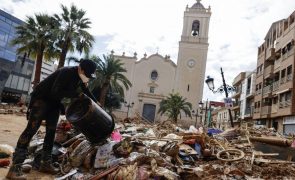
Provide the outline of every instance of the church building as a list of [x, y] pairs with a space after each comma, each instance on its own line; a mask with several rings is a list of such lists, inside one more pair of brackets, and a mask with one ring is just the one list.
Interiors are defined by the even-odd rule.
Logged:
[[[120, 56], [114, 55], [116, 59], [120, 59], [123, 63], [127, 71], [125, 75], [132, 83], [132, 87], [125, 92], [125, 96], [126, 102], [121, 109], [114, 112], [116, 116], [118, 116], [122, 118], [131, 117], [138, 115], [152, 122], [160, 120], [166, 120], [168, 117], [158, 115], [159, 106], [162, 99], [163, 99], [171, 93], [178, 93], [189, 101], [195, 111], [198, 107], [198, 102], [202, 100], [204, 80], [208, 49], [208, 35], [211, 12], [210, 6], [206, 8], [198, 1], [191, 7], [186, 7], [183, 20], [183, 28], [179, 45], [177, 64], [172, 61], [169, 56], [163, 56], [157, 53], [149, 56], [145, 54], [143, 58], [137, 60], [137, 56], [136, 52], [132, 58], [124, 55]], [[186, 119], [190, 118], [182, 115], [182, 119]]]

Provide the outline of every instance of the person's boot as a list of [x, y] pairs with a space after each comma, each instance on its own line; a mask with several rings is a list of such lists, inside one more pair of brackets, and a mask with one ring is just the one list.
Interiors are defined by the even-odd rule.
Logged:
[[53, 165], [51, 160], [49, 160], [43, 161], [42, 159], [40, 166], [39, 171], [44, 173], [53, 174], [53, 175], [58, 173], [59, 171], [60, 170]]
[[25, 175], [23, 174], [22, 170], [21, 165], [12, 165], [9, 170], [6, 176], [7, 179], [16, 180], [25, 180], [27, 179]]

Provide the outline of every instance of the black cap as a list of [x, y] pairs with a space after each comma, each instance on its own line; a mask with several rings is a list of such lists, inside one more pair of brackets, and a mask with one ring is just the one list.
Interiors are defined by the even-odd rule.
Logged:
[[84, 69], [85, 76], [92, 79], [92, 78], [96, 78], [96, 74], [95, 73], [97, 66], [98, 65], [94, 62], [90, 60], [86, 59], [85, 59], [81, 61], [80, 66], [83, 71]]

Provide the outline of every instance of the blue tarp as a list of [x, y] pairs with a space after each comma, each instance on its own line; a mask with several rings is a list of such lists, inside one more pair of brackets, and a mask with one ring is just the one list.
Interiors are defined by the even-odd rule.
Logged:
[[219, 129], [209, 128], [207, 132], [209, 134], [218, 134], [223, 132], [223, 131]]

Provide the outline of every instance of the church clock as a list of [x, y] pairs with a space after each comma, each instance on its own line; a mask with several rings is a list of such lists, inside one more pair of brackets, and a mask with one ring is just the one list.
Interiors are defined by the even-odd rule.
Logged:
[[191, 68], [195, 66], [196, 62], [192, 59], [190, 59], [187, 63], [188, 67], [190, 67]]

